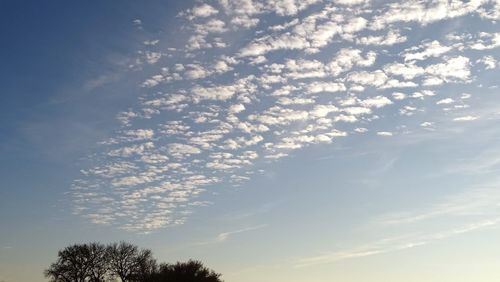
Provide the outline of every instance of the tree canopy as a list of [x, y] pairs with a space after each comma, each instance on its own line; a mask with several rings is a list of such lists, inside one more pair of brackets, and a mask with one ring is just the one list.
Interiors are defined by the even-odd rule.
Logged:
[[217, 273], [203, 265], [202, 261], [192, 260], [185, 262], [178, 262], [174, 264], [164, 263], [159, 265], [153, 255], [152, 251], [147, 249], [140, 249], [136, 246], [127, 242], [114, 243], [106, 245], [95, 243], [77, 244], [71, 245], [59, 251], [57, 261], [51, 264], [49, 268], [45, 270], [44, 274], [52, 282], [109, 282], [113, 281], [130, 282], [222, 282], [221, 278], [221, 274]]
[[159, 271], [155, 273], [146, 280], [148, 282], [179, 281], [182, 282], [221, 282], [220, 278], [221, 274], [216, 273], [203, 265], [201, 261], [191, 260], [187, 262], [178, 262], [174, 264], [163, 264], [159, 267]]
[[107, 265], [106, 267], [107, 255], [106, 248], [102, 244], [96, 243], [90, 243], [88, 244], [77, 244], [69, 246], [58, 252], [58, 260], [49, 267], [45, 272], [45, 276], [51, 278], [51, 281], [58, 282], [91, 282], [104, 281], [104, 277], [107, 272]]

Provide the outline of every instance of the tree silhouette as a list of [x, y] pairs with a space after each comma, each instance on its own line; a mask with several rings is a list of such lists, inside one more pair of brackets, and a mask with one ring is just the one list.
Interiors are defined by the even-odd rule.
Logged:
[[151, 276], [147, 282], [223, 282], [220, 278], [221, 274], [216, 273], [203, 265], [201, 261], [191, 260], [187, 262], [178, 262], [175, 264], [162, 264], [160, 267], [159, 272]]
[[49, 267], [45, 272], [45, 276], [50, 279], [51, 282], [101, 282], [105, 281], [105, 276], [107, 272], [107, 257], [106, 248], [104, 245], [97, 243], [91, 243], [87, 244], [78, 244], [72, 245], [58, 252], [58, 260]]
[[178, 262], [174, 264], [162, 264], [158, 267], [155, 259], [153, 258], [151, 250], [145, 249], [140, 250], [137, 246], [124, 242], [120, 242], [105, 246], [99, 243], [77, 244], [69, 246], [58, 252], [58, 258], [44, 273], [47, 278], [52, 282], [95, 282], [116, 281], [116, 277], [123, 282], [222, 282], [221, 275], [206, 267], [200, 261], [192, 260], [185, 262]]
[[123, 282], [136, 281], [140, 281], [146, 277], [156, 272], [157, 267], [156, 260], [154, 259], [150, 250], [139, 250], [137, 246], [122, 241], [119, 244], [115, 243], [108, 246], [107, 250], [109, 269], [110, 273], [114, 276], [117, 276]]

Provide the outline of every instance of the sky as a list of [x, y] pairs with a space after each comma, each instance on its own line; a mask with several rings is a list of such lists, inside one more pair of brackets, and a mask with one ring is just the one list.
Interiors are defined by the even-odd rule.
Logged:
[[0, 27], [2, 38], [0, 58], [0, 282], [44, 281], [43, 272], [55, 259], [58, 250], [70, 244], [97, 241], [105, 243], [124, 240], [152, 250], [159, 261], [172, 262], [195, 258], [222, 274], [226, 282], [332, 282], [417, 282], [499, 281], [500, 249], [500, 2], [488, 0], [381, 1], [375, 0], [226, 0], [200, 1], [4, 1], [0, 1]]

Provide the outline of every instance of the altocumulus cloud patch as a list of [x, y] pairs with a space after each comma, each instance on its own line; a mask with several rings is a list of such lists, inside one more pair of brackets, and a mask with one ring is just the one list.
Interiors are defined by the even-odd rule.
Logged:
[[[498, 71], [500, 35], [496, 21], [500, 19], [500, 1], [411, 1], [384, 3], [365, 1], [333, 1], [221, 0], [204, 2], [179, 13], [177, 30], [187, 39], [179, 46], [168, 46], [166, 38], [151, 38], [146, 41], [135, 64], [133, 75], [143, 75], [144, 79], [137, 89], [140, 97], [136, 106], [119, 113], [117, 118], [121, 126], [113, 137], [102, 142], [102, 150], [93, 155], [93, 166], [82, 168], [82, 176], [74, 181], [71, 191], [75, 212], [97, 224], [113, 225], [134, 232], [147, 232], [160, 228], [184, 223], [197, 206], [211, 204], [203, 200], [203, 193], [221, 183], [237, 184], [247, 180], [257, 171], [257, 166], [284, 159], [296, 150], [309, 146], [322, 144], [326, 146], [337, 139], [352, 135], [367, 134], [372, 138], [388, 138], [413, 130], [437, 130], [443, 118], [451, 123], [478, 122], [482, 117], [471, 105], [477, 93], [449, 92], [449, 87], [460, 85], [481, 87], [484, 76]], [[485, 30], [452, 28], [458, 19], [463, 24], [474, 21], [476, 26], [483, 26]], [[413, 129], [394, 126], [394, 120], [415, 125]], [[134, 21], [133, 26], [141, 26], [145, 19]], [[437, 122], [431, 112], [443, 114]]]

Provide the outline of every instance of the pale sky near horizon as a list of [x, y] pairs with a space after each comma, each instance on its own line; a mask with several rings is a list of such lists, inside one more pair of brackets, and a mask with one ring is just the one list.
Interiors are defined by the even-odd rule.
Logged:
[[157, 1], [0, 1], [2, 45], [0, 55], [0, 282], [44, 281], [43, 270], [56, 258], [57, 250], [69, 244], [92, 241], [109, 242], [124, 240], [152, 250], [159, 261], [171, 262], [195, 258], [222, 274], [225, 282], [403, 282], [497, 282], [500, 278], [500, 22], [500, 0], [381, 1], [375, 0], [253, 0]]

